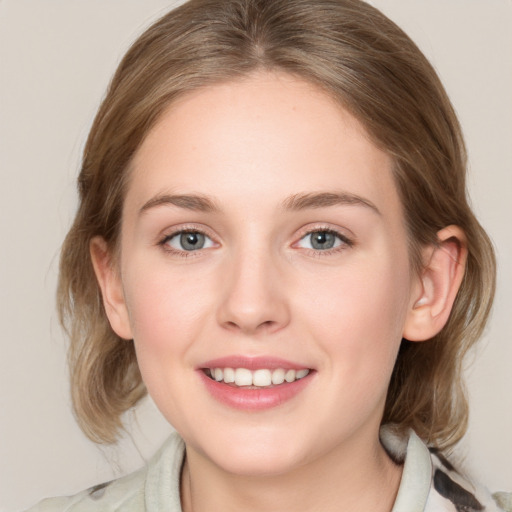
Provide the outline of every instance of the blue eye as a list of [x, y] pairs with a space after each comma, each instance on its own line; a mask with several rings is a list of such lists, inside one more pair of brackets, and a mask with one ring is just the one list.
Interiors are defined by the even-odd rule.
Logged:
[[212, 240], [205, 234], [197, 231], [181, 231], [167, 237], [163, 242], [166, 245], [177, 251], [195, 251], [212, 247], [214, 244]]
[[351, 245], [349, 241], [341, 235], [331, 230], [319, 230], [317, 231], [313, 231], [304, 236], [298, 243], [298, 247], [320, 251], [324, 251], [337, 248], [343, 245]]

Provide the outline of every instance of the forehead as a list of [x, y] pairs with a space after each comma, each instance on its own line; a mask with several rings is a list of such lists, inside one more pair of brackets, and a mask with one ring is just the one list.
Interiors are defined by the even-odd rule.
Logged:
[[266, 200], [276, 203], [291, 195], [305, 192], [338, 190], [367, 198], [374, 203], [399, 206], [391, 168], [391, 158], [374, 145], [358, 120], [320, 89], [307, 82], [286, 74], [259, 73], [240, 80], [206, 87], [187, 94], [171, 105], [149, 133], [134, 158], [131, 168], [132, 175], [126, 203], [139, 208], [156, 193], [204, 193], [229, 202], [261, 207]]

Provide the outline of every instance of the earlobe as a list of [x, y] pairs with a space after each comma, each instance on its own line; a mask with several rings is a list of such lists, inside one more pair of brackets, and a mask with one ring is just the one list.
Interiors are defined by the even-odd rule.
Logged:
[[426, 341], [440, 332], [448, 320], [458, 291], [463, 280], [467, 255], [467, 244], [465, 235], [462, 229], [457, 226], [449, 226], [438, 232], [438, 244], [424, 249], [424, 267], [419, 277], [415, 293], [411, 298], [411, 303], [404, 326], [403, 337], [410, 341]]
[[129, 321], [128, 311], [126, 306], [121, 279], [118, 269], [113, 260], [113, 257], [105, 241], [102, 237], [94, 237], [90, 243], [90, 254], [97, 280], [101, 290], [105, 310], [111, 326], [115, 333], [122, 338], [127, 339], [133, 338]]

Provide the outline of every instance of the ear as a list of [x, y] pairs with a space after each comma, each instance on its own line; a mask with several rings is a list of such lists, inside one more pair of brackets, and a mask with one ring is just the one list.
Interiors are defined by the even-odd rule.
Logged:
[[115, 333], [120, 337], [128, 340], [133, 338], [120, 275], [118, 267], [110, 250], [108, 249], [107, 244], [103, 238], [98, 236], [93, 238], [90, 243], [90, 253], [97, 280], [101, 290], [105, 310], [111, 326]]
[[427, 247], [423, 253], [423, 260], [425, 264], [416, 284], [411, 298], [411, 302], [404, 327], [403, 338], [412, 341], [426, 341], [440, 332], [447, 322], [464, 275], [467, 256], [467, 242], [463, 230], [457, 226], [448, 226], [437, 233], [438, 241], [437, 245]]

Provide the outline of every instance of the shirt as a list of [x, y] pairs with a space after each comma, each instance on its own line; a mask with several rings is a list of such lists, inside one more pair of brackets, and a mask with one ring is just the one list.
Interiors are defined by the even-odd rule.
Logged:
[[[419, 437], [411, 430], [406, 438], [398, 436], [391, 427], [382, 427], [381, 432], [381, 443], [394, 461], [403, 465], [403, 472], [397, 496], [392, 512], [512, 512], [512, 493], [498, 493], [492, 496], [485, 488], [463, 477], [441, 453], [434, 449], [429, 449]], [[185, 453], [185, 444], [178, 434], [174, 432], [145, 467], [131, 474], [109, 482], [95, 486], [73, 496], [52, 498], [44, 500], [26, 512], [112, 512], [116, 511], [129, 512], [182, 512], [180, 501], [180, 475]]]

